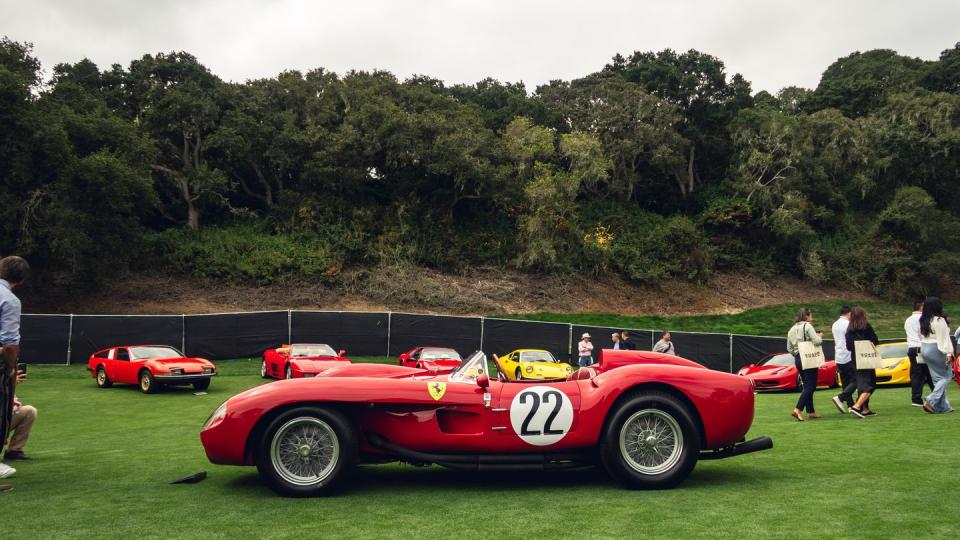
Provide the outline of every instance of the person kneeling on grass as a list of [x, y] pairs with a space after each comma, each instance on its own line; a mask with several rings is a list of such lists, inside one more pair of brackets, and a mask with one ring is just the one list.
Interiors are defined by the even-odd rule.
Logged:
[[[856, 369], [856, 375], [858, 398], [854, 406], [848, 408], [850, 412], [859, 417], [876, 416], [876, 412], [870, 409], [869, 400], [876, 387], [876, 374], [874, 369]], [[876, 345], [880, 343], [874, 330], [867, 320], [867, 312], [861, 307], [857, 306], [852, 309], [849, 326], [845, 337], [847, 349], [855, 353], [855, 341], [869, 341]]]
[[950, 337], [949, 323], [944, 314], [941, 300], [936, 297], [930, 297], [925, 300], [920, 321], [921, 347], [921, 356], [928, 367], [934, 384], [934, 389], [923, 402], [922, 407], [927, 413], [942, 413], [954, 411], [946, 395], [946, 391], [950, 381], [949, 359], [953, 356], [954, 349]]

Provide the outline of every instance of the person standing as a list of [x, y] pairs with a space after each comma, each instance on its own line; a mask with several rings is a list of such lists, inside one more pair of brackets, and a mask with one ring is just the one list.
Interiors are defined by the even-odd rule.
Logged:
[[621, 348], [620, 333], [618, 332], [614, 332], [611, 336], [611, 337], [613, 344], [613, 349], [616, 350], [620, 350]]
[[[11, 428], [16, 382], [16, 365], [19, 355], [21, 308], [20, 300], [13, 294], [13, 290], [25, 282], [29, 274], [29, 264], [23, 259], [16, 256], [8, 256], [0, 260], [0, 348], [3, 358], [0, 364], [0, 431], [5, 437]], [[14, 475], [17, 470], [0, 462], [0, 478], [6, 478]], [[10, 490], [13, 486], [9, 484], [0, 484], [0, 491]]]
[[920, 322], [924, 301], [914, 302], [912, 314], [905, 320], [904, 325], [908, 348], [908, 357], [910, 365], [911, 397], [911, 405], [917, 407], [923, 407], [922, 390], [925, 383], [933, 390], [933, 383], [927, 365], [918, 359], [921, 347]]
[[855, 364], [852, 360], [851, 352], [846, 345], [846, 334], [850, 323], [851, 311], [850, 306], [845, 305], [840, 308], [839, 317], [833, 324], [831, 329], [835, 347], [835, 353], [834, 358], [841, 381], [841, 393], [832, 398], [832, 402], [841, 413], [847, 413], [846, 407], [854, 406], [853, 394], [856, 389], [856, 371]]
[[592, 354], [594, 347], [591, 341], [591, 337], [589, 333], [582, 333], [582, 339], [578, 344], [578, 351], [579, 359], [578, 363], [579, 367], [587, 367], [593, 363]]
[[669, 331], [665, 331], [661, 339], [655, 344], [653, 348], [653, 352], [656, 352], [676, 356], [675, 348], [673, 343], [671, 341], [671, 336]]
[[630, 336], [629, 330], [623, 330], [621, 333], [621, 350], [637, 350], [637, 346], [634, 340]]
[[822, 333], [816, 332], [812, 324], [813, 314], [809, 308], [801, 308], [795, 318], [795, 323], [787, 333], [787, 351], [794, 356], [795, 366], [802, 378], [803, 385], [799, 399], [791, 415], [800, 422], [805, 421], [801, 413], [806, 410], [810, 419], [820, 418], [820, 415], [816, 413], [812, 398], [817, 384], [818, 368], [803, 369], [798, 347], [800, 342], [811, 342], [815, 345], [822, 345]]
[[950, 372], [949, 361], [953, 354], [954, 348], [950, 338], [949, 321], [943, 313], [942, 302], [938, 297], [928, 297], [924, 302], [920, 319], [921, 355], [929, 369], [934, 386], [933, 390], [923, 402], [922, 407], [927, 413], [942, 413], [954, 411], [947, 397], [946, 391], [950, 381]]
[[[876, 376], [875, 369], [858, 369], [856, 371], [856, 376], [858, 397], [856, 403], [848, 410], [860, 418], [875, 416], [876, 412], [870, 409], [869, 400], [876, 387]], [[868, 321], [866, 311], [861, 307], [857, 306], [852, 309], [850, 323], [846, 336], [846, 345], [848, 350], [856, 354], [855, 343], [858, 341], [869, 341], [875, 345], [879, 345], [879, 340], [874, 330]]]

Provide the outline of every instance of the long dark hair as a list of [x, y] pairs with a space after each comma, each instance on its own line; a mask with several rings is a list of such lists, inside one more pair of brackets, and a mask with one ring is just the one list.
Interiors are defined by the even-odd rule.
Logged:
[[869, 325], [866, 312], [861, 306], [856, 306], [852, 309], [849, 326], [849, 330], [854, 331], [862, 330], [868, 327]]
[[810, 309], [805, 307], [799, 310], [795, 318], [795, 323], [806, 322], [809, 317], [810, 317], [812, 313]]
[[949, 325], [949, 321], [943, 313], [943, 308], [942, 301], [937, 297], [927, 297], [924, 302], [921, 316], [919, 321], [920, 323], [921, 334], [926, 338], [931, 332], [931, 323], [934, 317], [943, 317]]

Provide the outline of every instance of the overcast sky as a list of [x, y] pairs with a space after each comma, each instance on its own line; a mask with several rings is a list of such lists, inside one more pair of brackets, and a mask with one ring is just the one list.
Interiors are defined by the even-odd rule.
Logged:
[[885, 0], [662, 0], [655, 2], [640, 0], [485, 0], [479, 1], [399, 0], [313, 0], [0, 0], [0, 32], [14, 40], [31, 42], [48, 75], [54, 64], [89, 58], [103, 68], [117, 62], [125, 66], [143, 54], [179, 50], [189, 51], [221, 78], [235, 81], [272, 76], [284, 70], [324, 67], [341, 73], [350, 69], [387, 69], [402, 79], [416, 73], [429, 75], [451, 83], [471, 83], [488, 76], [505, 81], [523, 81], [529, 90], [552, 79], [573, 79], [598, 70], [617, 52], [697, 49], [721, 58], [729, 74], [741, 72], [755, 89], [774, 92], [787, 85], [815, 87], [823, 70], [836, 59], [852, 52], [884, 47], [925, 59], [936, 59], [941, 51], [960, 41], [960, 0], [889, 1]]

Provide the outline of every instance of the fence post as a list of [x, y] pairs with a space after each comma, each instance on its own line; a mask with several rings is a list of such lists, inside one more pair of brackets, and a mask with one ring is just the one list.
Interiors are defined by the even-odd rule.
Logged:
[[481, 316], [480, 319], [481, 324], [480, 341], [480, 351], [484, 351], [484, 335], [485, 321], [485, 317]]
[[68, 337], [67, 350], [66, 365], [71, 365], [72, 340], [73, 324], [74, 315], [70, 314], [69, 324], [68, 329]]
[[387, 345], [387, 349], [386, 356], [390, 356], [391, 341], [392, 327], [392, 312], [388, 312], [388, 322]]
[[287, 344], [292, 343], [292, 310], [288, 310], [288, 337]]
[[568, 322], [568, 360], [572, 359], [572, 349], [573, 329], [573, 324]]
[[730, 334], [729, 337], [729, 372], [733, 374], [732, 366], [733, 368], [733, 334]]
[[180, 349], [183, 354], [187, 354], [185, 346], [185, 336], [186, 332], [185, 325], [185, 314], [181, 314], [181, 349]]

